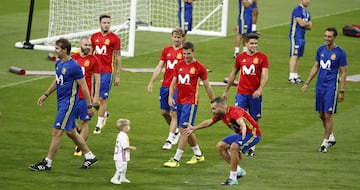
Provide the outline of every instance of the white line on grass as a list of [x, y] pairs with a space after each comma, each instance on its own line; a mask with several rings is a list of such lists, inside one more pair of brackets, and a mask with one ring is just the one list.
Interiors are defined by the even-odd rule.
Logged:
[[38, 80], [49, 77], [50, 76], [41, 76], [43, 77], [39, 77], [27, 80], [17, 82], [4, 85], [2, 85], [1, 84], [0, 89], [13, 86], [26, 83]]

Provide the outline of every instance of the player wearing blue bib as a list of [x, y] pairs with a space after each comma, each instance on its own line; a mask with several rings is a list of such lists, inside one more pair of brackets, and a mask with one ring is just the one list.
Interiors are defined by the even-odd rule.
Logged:
[[300, 57], [302, 57], [304, 53], [305, 43], [305, 34], [306, 30], [311, 30], [312, 26], [311, 18], [310, 13], [306, 8], [309, 4], [310, 0], [300, 0], [300, 5], [299, 5], [293, 9], [290, 24], [289, 38], [290, 40], [290, 50], [289, 73], [289, 83], [296, 84], [303, 82], [298, 75], [298, 66]]
[[51, 84], [44, 94], [38, 99], [38, 105], [42, 106], [43, 103], [52, 92], [57, 91], [57, 101], [58, 111], [52, 132], [52, 138], [47, 157], [40, 162], [29, 166], [30, 169], [36, 171], [42, 171], [51, 170], [51, 165], [54, 157], [60, 146], [62, 134], [65, 130], [66, 133], [80, 149], [84, 152], [85, 160], [83, 164], [80, 168], [87, 168], [97, 163], [97, 160], [95, 156], [90, 150], [85, 141], [78, 133], [75, 128], [75, 112], [78, 102], [78, 96], [77, 96], [79, 85], [82, 89], [88, 106], [88, 114], [93, 117], [94, 113], [92, 107], [89, 92], [80, 66], [70, 57], [71, 45], [69, 41], [65, 39], [60, 39], [56, 41], [55, 52], [59, 58], [55, 65], [56, 79]]
[[333, 123], [332, 114], [336, 114], [336, 110], [337, 102], [343, 101], [344, 97], [344, 93], [346, 78], [347, 67], [347, 63], [346, 54], [344, 50], [335, 44], [335, 40], [337, 35], [337, 30], [334, 28], [326, 28], [324, 36], [325, 45], [322, 46], [317, 50], [315, 63], [311, 70], [308, 78], [302, 88], [302, 92], [306, 92], [308, 86], [311, 81], [315, 76], [318, 72], [318, 77], [316, 85], [316, 110], [319, 114], [323, 124], [324, 130], [324, 139], [320, 147], [319, 151], [325, 153], [329, 147], [335, 145], [336, 141], [332, 131], [333, 127]]

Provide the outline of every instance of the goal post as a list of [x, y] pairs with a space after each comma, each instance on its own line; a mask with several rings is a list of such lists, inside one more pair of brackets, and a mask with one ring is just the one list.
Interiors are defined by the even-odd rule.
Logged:
[[78, 49], [76, 47], [81, 37], [87, 36], [89, 37], [94, 33], [100, 31], [99, 20], [99, 16], [103, 14], [107, 14], [111, 16], [111, 26], [110, 30], [118, 35], [121, 40], [121, 55], [130, 57], [134, 56], [135, 42], [136, 8], [137, 0], [111, 0], [107, 1], [91, 0], [50, 0], [49, 16], [48, 37], [31, 40], [27, 42], [16, 42], [14, 47], [23, 48], [28, 48], [23, 44], [32, 44], [31, 49], [53, 51], [54, 49], [54, 42], [60, 38], [65, 38], [70, 40], [73, 45], [73, 50]]
[[[73, 50], [77, 49], [79, 39], [84, 36], [90, 36], [94, 33], [100, 31], [99, 20], [99, 16], [103, 14], [107, 14], [111, 16], [111, 31], [117, 34], [121, 40], [121, 52], [122, 56], [126, 56], [133, 57], [135, 53], [135, 41], [136, 31], [163, 32], [171, 32], [173, 28], [179, 26], [178, 15], [178, 0], [108, 0], [104, 1], [96, 0], [50, 0], [49, 15], [48, 36], [43, 38], [30, 40], [31, 22], [33, 3], [36, 0], [31, 0], [27, 36], [25, 42], [16, 42], [15, 47], [19, 48], [41, 50], [54, 51], [54, 42], [60, 38], [65, 38], [70, 40], [73, 45]], [[193, 2], [193, 29], [187, 33], [189, 34], [215, 36], [226, 36], [227, 31], [228, 0], [198, 0]]]

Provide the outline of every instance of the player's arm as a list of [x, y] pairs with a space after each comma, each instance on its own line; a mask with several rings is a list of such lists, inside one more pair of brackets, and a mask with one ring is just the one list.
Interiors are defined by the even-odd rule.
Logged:
[[136, 147], [135, 146], [129, 146], [123, 149], [128, 150], [134, 150], [132, 151], [136, 150]]
[[347, 66], [341, 66], [339, 67], [340, 71], [340, 78], [341, 76], [340, 85], [338, 99], [339, 102], [343, 101], [344, 97], [345, 90], [345, 86], [347, 74]]
[[232, 72], [230, 74], [229, 79], [224, 91], [223, 95], [226, 99], [227, 98], [228, 92], [231, 86], [232, 86], [236, 76], [239, 71], [239, 70], [240, 69], [234, 68]]
[[202, 81], [204, 85], [204, 86], [210, 100], [211, 102], [215, 97], [215, 96], [212, 88], [208, 80], [204, 80]]
[[94, 73], [95, 83], [95, 91], [94, 95], [93, 104], [95, 106], [99, 106], [100, 102], [99, 98], [100, 90], [100, 73]]
[[246, 128], [247, 128], [243, 118], [241, 116], [240, 118], [236, 120], [237, 123], [240, 127], [242, 138], [243, 140], [245, 138], [246, 134]]
[[307, 21], [307, 22], [302, 19], [303, 18], [297, 17], [295, 19], [298, 24], [302, 27], [308, 30], [311, 30], [312, 26], [312, 22], [311, 21]]
[[190, 122], [185, 124], [189, 127], [186, 128], [185, 134], [188, 135], [189, 135], [197, 130], [212, 126], [212, 125], [217, 122], [215, 122], [211, 119], [208, 119], [201, 122], [201, 123], [195, 126], [191, 126]]
[[86, 83], [85, 78], [81, 78], [76, 80], [77, 84], [81, 87], [83, 94], [85, 98], [86, 103], [88, 106], [88, 114], [91, 116], [95, 115], [94, 114], [91, 104], [91, 97], [89, 92], [88, 87]]
[[149, 93], [151, 94], [153, 90], [153, 85], [154, 83], [160, 75], [163, 67], [164, 67], [165, 62], [164, 60], [160, 60], [157, 66], [156, 66], [150, 81], [149, 80], [148, 88], [147, 88]]
[[168, 103], [170, 107], [174, 107], [175, 100], [173, 98], [175, 91], [176, 86], [177, 78], [174, 76], [172, 80], [169, 88], [169, 92]]
[[120, 78], [121, 62], [121, 51], [119, 50], [114, 50], [114, 60], [116, 72], [115, 73], [115, 77], [114, 86], [118, 86], [120, 82]]
[[307, 91], [307, 87], [308, 87], [310, 83], [316, 75], [319, 69], [319, 62], [315, 61], [315, 63], [312, 68], [308, 77], [303, 86], [301, 90], [305, 93]]
[[259, 88], [254, 92], [252, 96], [254, 97], [252, 98], [259, 98], [262, 94], [263, 89], [265, 86], [268, 80], [268, 68], [262, 68], [261, 80]]
[[56, 90], [56, 79], [54, 79], [47, 90], [45, 91], [43, 95], [40, 96], [37, 102], [38, 105], [41, 106], [42, 106], [42, 104], [47, 98], [50, 94]]

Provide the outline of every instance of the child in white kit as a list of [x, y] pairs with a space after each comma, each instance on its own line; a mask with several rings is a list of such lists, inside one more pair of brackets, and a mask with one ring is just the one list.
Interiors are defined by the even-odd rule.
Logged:
[[130, 159], [130, 150], [136, 150], [136, 147], [132, 146], [130, 146], [129, 141], [128, 135], [127, 134], [130, 130], [130, 121], [127, 119], [119, 119], [116, 124], [116, 128], [117, 128], [119, 132], [117, 136], [114, 153], [114, 158], [116, 169], [115, 175], [111, 178], [110, 182], [114, 184], [120, 184], [123, 182], [130, 183], [130, 181], [126, 178], [127, 164], [127, 163]]

